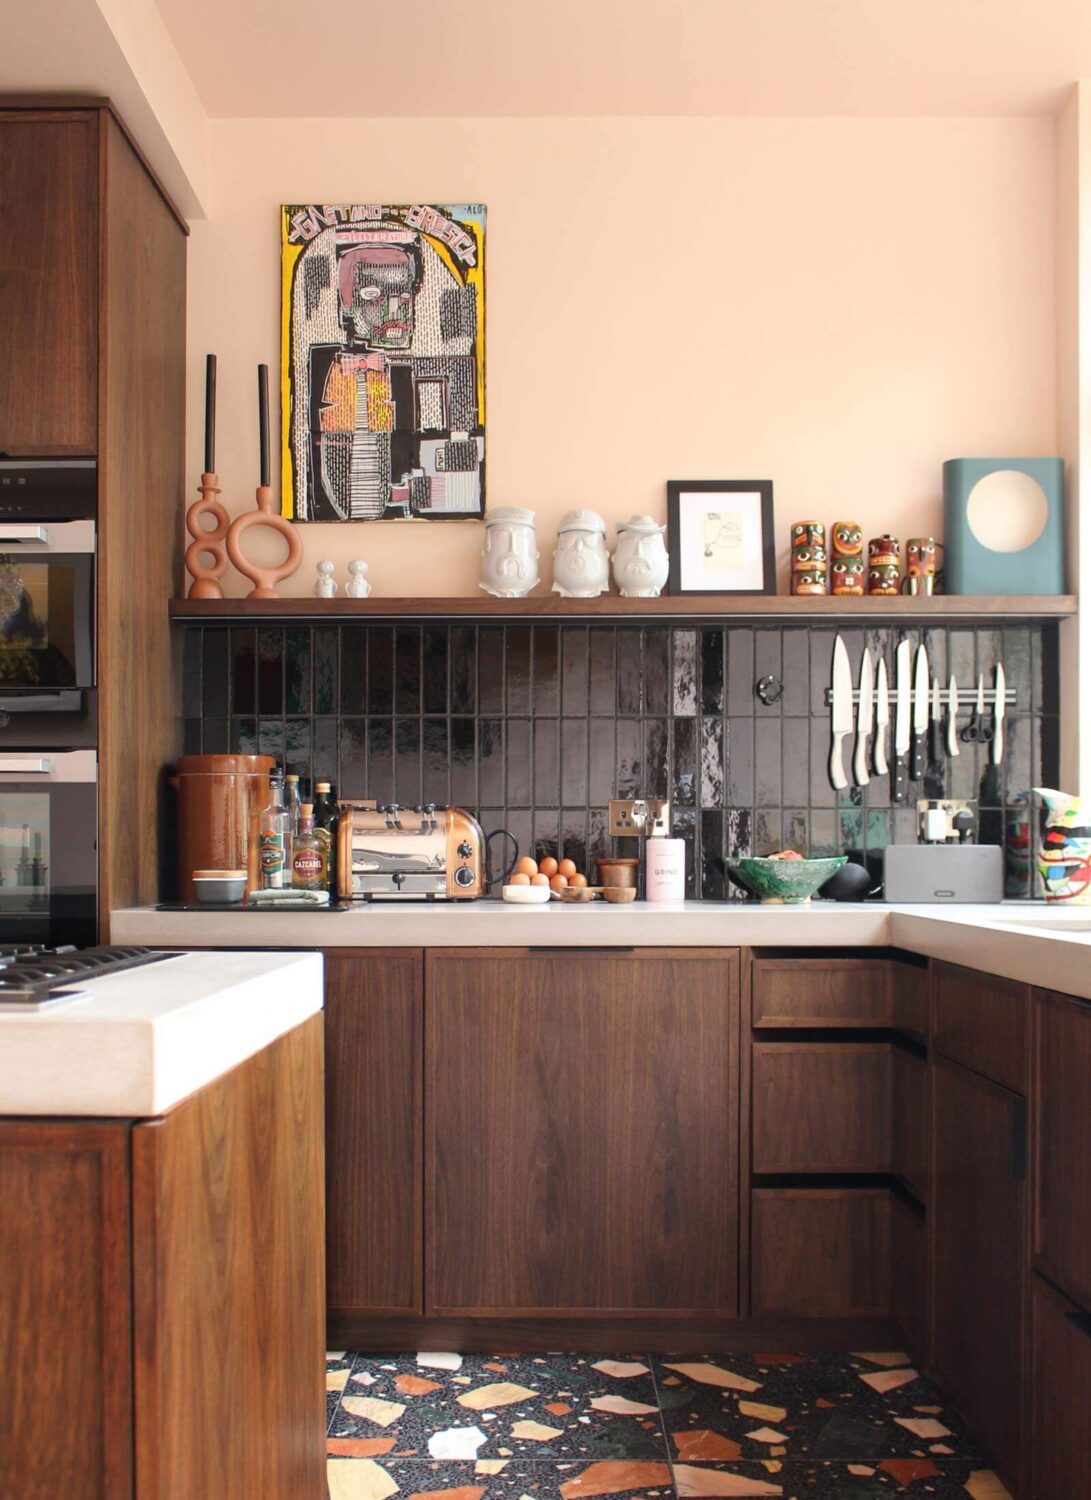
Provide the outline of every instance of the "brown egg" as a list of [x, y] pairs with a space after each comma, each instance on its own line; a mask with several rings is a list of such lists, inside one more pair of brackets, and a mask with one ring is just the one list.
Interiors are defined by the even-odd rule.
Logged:
[[522, 872], [518, 872], [511, 875], [507, 883], [510, 885], [529, 885], [531, 882], [531, 877], [527, 874]]
[[535, 873], [529, 877], [529, 884], [535, 886], [545, 886], [550, 884], [548, 877], [541, 873]]
[[586, 875], [578, 872], [569, 877], [569, 885], [574, 888], [587, 888], [588, 882]]
[[558, 872], [558, 862], [556, 858], [550, 855], [543, 858], [539, 861], [539, 872], [550, 878]]
[[532, 876], [538, 873], [539, 869], [537, 862], [532, 858], [528, 856], [522, 856], [517, 861], [515, 867], [515, 872], [521, 874]]
[[557, 873], [547, 880], [552, 890], [559, 891], [565, 888], [568, 884], [568, 880], [565, 874]]
[[574, 875], [578, 872], [574, 861], [569, 858], [562, 858], [558, 863], [557, 869], [558, 873], [570, 879]]

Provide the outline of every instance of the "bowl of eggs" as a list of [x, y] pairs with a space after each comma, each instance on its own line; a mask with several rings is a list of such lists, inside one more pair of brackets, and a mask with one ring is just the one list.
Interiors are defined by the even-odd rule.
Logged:
[[522, 856], [517, 861], [502, 890], [502, 900], [517, 904], [544, 904], [554, 897], [569, 900], [591, 900], [594, 894], [588, 887], [587, 876], [578, 871], [572, 859], [547, 856], [538, 861], [529, 856]]

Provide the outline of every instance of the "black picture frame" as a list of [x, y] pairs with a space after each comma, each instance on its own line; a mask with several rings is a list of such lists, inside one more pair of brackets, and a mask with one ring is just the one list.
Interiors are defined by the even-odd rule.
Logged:
[[[667, 482], [667, 504], [669, 567], [668, 591], [672, 595], [747, 596], [776, 594], [776, 573], [773, 510], [773, 482], [769, 480], [711, 480], [683, 481], [673, 480]], [[681, 509], [683, 495], [697, 492], [704, 495], [746, 493], [760, 495], [761, 519], [762, 586], [758, 588], [720, 589], [685, 588], [682, 583]]]

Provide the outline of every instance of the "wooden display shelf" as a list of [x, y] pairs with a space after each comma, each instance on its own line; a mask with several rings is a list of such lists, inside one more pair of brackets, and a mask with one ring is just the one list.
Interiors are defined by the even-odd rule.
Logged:
[[297, 621], [401, 620], [554, 621], [669, 620], [829, 623], [942, 623], [969, 621], [1049, 621], [1076, 615], [1077, 601], [1074, 595], [1043, 596], [821, 597], [767, 596], [666, 596], [655, 598], [625, 598], [611, 594], [582, 600], [545, 594], [523, 599], [497, 599], [490, 597], [391, 598], [374, 596], [364, 599], [299, 597], [265, 600], [239, 598], [212, 600], [174, 599], [169, 604], [170, 619], [230, 622], [270, 620]]

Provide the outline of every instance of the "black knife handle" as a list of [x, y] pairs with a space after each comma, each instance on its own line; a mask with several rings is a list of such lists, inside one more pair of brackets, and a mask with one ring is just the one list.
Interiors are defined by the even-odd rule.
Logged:
[[904, 755], [895, 753], [891, 763], [891, 800], [895, 803], [905, 803], [907, 796], [906, 761]]
[[920, 781], [924, 775], [925, 763], [925, 735], [923, 731], [913, 731], [911, 739], [910, 756], [910, 778], [914, 781]]

